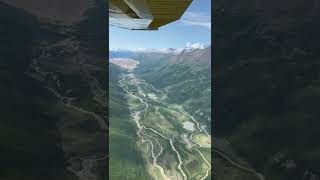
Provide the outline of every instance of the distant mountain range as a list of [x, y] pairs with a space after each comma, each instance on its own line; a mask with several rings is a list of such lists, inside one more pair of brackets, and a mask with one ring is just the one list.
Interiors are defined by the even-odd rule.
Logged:
[[165, 48], [151, 49], [147, 49], [143, 48], [131, 50], [127, 49], [111, 49], [109, 52], [109, 56], [110, 58], [115, 57], [133, 57], [131, 56], [135, 53], [155, 53], [174, 54], [180, 54], [194, 51], [197, 50], [206, 49], [211, 46], [209, 45], [204, 45], [197, 47], [193, 47], [175, 48]]
[[109, 56], [110, 60], [112, 58], [132, 58], [134, 56], [134, 52], [133, 51], [125, 50], [121, 50], [117, 51], [109, 51]]

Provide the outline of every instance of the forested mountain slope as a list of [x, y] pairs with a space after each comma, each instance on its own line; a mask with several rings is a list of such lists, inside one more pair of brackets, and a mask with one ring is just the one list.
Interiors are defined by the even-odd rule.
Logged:
[[113, 180], [119, 179], [123, 179], [142, 180], [147, 179], [149, 176], [146, 171], [145, 167], [145, 163], [137, 146], [136, 140], [137, 136], [135, 126], [136, 126], [130, 115], [127, 99], [126, 100], [124, 92], [119, 86], [120, 75], [122, 70], [117, 66], [110, 63], [109, 66], [109, 125], [109, 158], [109, 178]]
[[[23, 74], [27, 69], [30, 62], [29, 56], [32, 56], [31, 46], [34, 36], [33, 32], [38, 30], [39, 25], [33, 17], [28, 14], [10, 6], [0, 3], [1, 13], [5, 15], [0, 17], [0, 30], [1, 34], [0, 49], [0, 96], [1, 102], [0, 109], [1, 115], [0, 128], [1, 126], [0, 135], [2, 140], [0, 144], [2, 165], [0, 172], [1, 178], [24, 179], [40, 178], [47, 174], [48, 179], [53, 179], [66, 173], [63, 169], [66, 164], [62, 151], [59, 147], [61, 140], [55, 125], [55, 115], [51, 114], [53, 105], [54, 99], [37, 81]], [[50, 162], [46, 159], [53, 159]], [[37, 88], [37, 92], [33, 91]], [[39, 156], [40, 151], [42, 155]]]
[[138, 60], [141, 63], [136, 70], [136, 73], [148, 82], [152, 84], [157, 88], [164, 90], [168, 95], [168, 101], [171, 103], [175, 103], [182, 104], [186, 110], [200, 119], [207, 127], [210, 132], [211, 124], [211, 46], [203, 49], [186, 50], [178, 54], [154, 53], [137, 53], [134, 59]]
[[229, 0], [217, 0], [213, 12], [214, 26], [214, 40], [215, 44], [214, 51], [213, 72], [215, 85], [214, 102], [214, 135], [220, 138], [228, 139], [239, 154], [247, 160], [260, 172], [265, 175], [265, 179], [279, 180], [288, 179], [293, 180], [319, 178], [320, 172], [320, 145], [317, 141], [320, 136], [318, 128], [320, 124], [318, 107], [320, 106], [320, 79], [319, 73], [320, 65], [319, 32], [320, 28], [319, 19], [319, 0], [298, 1], [281, 0], [276, 2], [264, 0], [242, 0], [237, 2]]
[[[111, 176], [115, 178], [131, 176], [132, 179], [183, 179], [184, 175], [186, 179], [211, 179], [210, 151], [211, 147], [210, 131], [211, 121], [211, 78], [210, 74], [211, 54], [211, 48], [205, 49], [189, 49], [180, 53], [165, 53], [158, 50], [149, 50], [145, 52], [132, 52], [129, 57], [127, 53], [109, 53], [119, 55], [111, 61], [109, 72], [111, 78], [109, 82], [110, 90], [110, 138]], [[135, 69], [128, 66], [136, 63]], [[122, 72], [115, 67], [122, 67]]]
[[90, 175], [102, 180], [106, 175], [107, 129], [105, 121], [106, 109], [106, 91], [105, 46], [106, 40], [104, 26], [105, 19], [104, 15], [105, 9], [105, 1], [59, 1], [35, 0], [26, 2], [22, 0], [9, 1], [5, 0], [0, 0], [0, 9], [1, 13], [0, 22], [0, 84], [1, 108], [0, 135], [2, 140], [0, 144], [1, 152], [0, 156], [1, 162], [0, 179], [15, 180], [27, 180], [42, 179], [55, 180], [88, 179]]

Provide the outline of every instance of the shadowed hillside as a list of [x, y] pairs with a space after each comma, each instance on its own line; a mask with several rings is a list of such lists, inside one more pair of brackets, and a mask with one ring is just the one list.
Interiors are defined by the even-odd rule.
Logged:
[[[281, 179], [306, 179], [319, 178], [320, 146], [317, 140], [320, 135], [318, 128], [320, 115], [318, 110], [320, 97], [319, 61], [320, 53], [318, 43], [320, 37], [319, 33], [320, 28], [319, 19], [319, 0], [295, 1], [281, 0], [276, 2], [263, 0], [255, 0], [228, 1], [216, 1], [213, 12], [214, 22], [214, 41], [215, 41], [213, 66], [215, 87], [214, 100], [214, 133], [217, 138], [228, 140], [238, 154], [264, 175], [266, 179], [276, 180]], [[220, 174], [221, 178], [229, 173]], [[221, 165], [217, 164], [217, 169]]]
[[[24, 74], [28, 67], [32, 53], [31, 46], [35, 35], [39, 29], [39, 25], [33, 16], [27, 13], [1, 3], [0, 4], [1, 13], [5, 15], [0, 17], [0, 30], [1, 34], [0, 49], [0, 98], [2, 102], [0, 106], [1, 116], [1, 127], [0, 134], [2, 140], [0, 144], [1, 154], [1, 178], [8, 177], [18, 179], [25, 179], [40, 178], [47, 174], [48, 179], [54, 179], [54, 177], [61, 176], [66, 173], [63, 168], [66, 164], [61, 147], [61, 139], [55, 126], [57, 116], [52, 114], [54, 99], [37, 81], [29, 77]], [[49, 163], [48, 159], [52, 159]]]
[[[87, 1], [80, 3], [71, 0], [62, 2], [34, 1], [26, 3], [18, 0], [14, 1], [0, 0], [1, 15], [0, 20], [0, 86], [1, 106], [0, 111], [2, 116], [0, 123], [2, 140], [0, 144], [1, 153], [0, 157], [1, 161], [0, 179], [16, 180], [14, 179], [50, 179], [54, 180], [67, 179], [86, 179], [90, 176], [99, 179], [106, 177], [106, 169], [107, 135], [105, 119], [106, 111], [106, 95], [105, 88], [106, 84], [105, 51], [106, 36], [104, 24], [106, 18], [105, 13], [106, 6], [104, 1]], [[61, 12], [61, 8], [69, 8], [73, 10]]]

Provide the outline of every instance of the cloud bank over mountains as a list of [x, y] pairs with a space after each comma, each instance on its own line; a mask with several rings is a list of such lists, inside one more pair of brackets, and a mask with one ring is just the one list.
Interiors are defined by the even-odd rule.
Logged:
[[207, 47], [207, 45], [200, 43], [195, 43], [187, 42], [186, 44], [186, 48], [197, 49], [203, 49]]
[[143, 48], [129, 49], [125, 49], [113, 48], [109, 50], [112, 51], [117, 52], [122, 51], [130, 51], [134, 52], [151, 53], [168, 53], [179, 54], [183, 52], [194, 51], [192, 50], [200, 49], [204, 49], [210, 46], [206, 44], [197, 42], [193, 43], [191, 42], [187, 42], [185, 47], [181, 48], [165, 48], [153, 49]]

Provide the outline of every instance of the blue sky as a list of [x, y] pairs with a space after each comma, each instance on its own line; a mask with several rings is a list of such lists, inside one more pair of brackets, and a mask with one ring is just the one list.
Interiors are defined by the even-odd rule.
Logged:
[[110, 49], [145, 49], [172, 48], [180, 48], [188, 46], [203, 44], [207, 45], [211, 44], [211, 0], [193, 0], [192, 4], [188, 8], [184, 15], [177, 21], [161, 27], [156, 31], [146, 31], [128, 30], [112, 26], [109, 26], [109, 45]]

